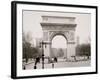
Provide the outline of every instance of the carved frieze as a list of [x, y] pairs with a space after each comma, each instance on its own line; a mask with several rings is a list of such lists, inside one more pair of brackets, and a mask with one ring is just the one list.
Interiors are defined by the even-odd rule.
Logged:
[[44, 25], [46, 26], [42, 26], [42, 30], [72, 30], [76, 28], [70, 25], [55, 25], [57, 26], [53, 25], [46, 25], [48, 26]]

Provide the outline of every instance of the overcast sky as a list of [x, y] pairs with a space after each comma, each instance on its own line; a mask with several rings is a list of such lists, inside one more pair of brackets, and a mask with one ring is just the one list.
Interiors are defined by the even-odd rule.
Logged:
[[59, 16], [72, 17], [76, 17], [76, 23], [77, 25], [75, 33], [75, 37], [76, 39], [78, 35], [79, 37], [80, 44], [81, 43], [86, 43], [87, 42], [89, 37], [90, 37], [90, 32], [91, 28], [90, 30], [91, 22], [91, 14], [76, 13], [66, 13], [68, 12], [65, 13], [61, 12], [63, 13], [57, 12], [51, 12], [37, 11], [23, 11], [23, 31], [26, 35], [28, 32], [31, 36], [33, 40], [34, 43], [34, 39], [37, 38], [41, 38], [43, 34], [42, 33], [42, 28], [40, 24], [41, 21], [42, 23], [42, 17], [40, 17], [44, 15], [53, 16]]

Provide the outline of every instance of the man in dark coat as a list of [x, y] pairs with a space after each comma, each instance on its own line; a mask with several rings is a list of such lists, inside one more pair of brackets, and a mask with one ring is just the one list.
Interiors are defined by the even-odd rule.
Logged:
[[34, 69], [38, 68], [36, 66], [39, 61], [40, 63], [40, 57], [37, 57], [35, 61]]

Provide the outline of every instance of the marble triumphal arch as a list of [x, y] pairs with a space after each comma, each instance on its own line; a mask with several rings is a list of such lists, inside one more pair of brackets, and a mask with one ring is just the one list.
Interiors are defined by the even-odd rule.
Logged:
[[[61, 35], [65, 37], [67, 42], [66, 45], [67, 43], [67, 51], [65, 55], [64, 53], [64, 57], [68, 58], [68, 59], [72, 57], [70, 56], [75, 56], [75, 30], [76, 26], [75, 19], [77, 18], [73, 17], [68, 17], [54, 16], [42, 16], [42, 22], [40, 23], [42, 27], [43, 33], [43, 41], [50, 43], [52, 42], [53, 37], [57, 35]], [[52, 56], [51, 55], [51, 44], [47, 45], [47, 46], [44, 50], [44, 55], [48, 57]]]

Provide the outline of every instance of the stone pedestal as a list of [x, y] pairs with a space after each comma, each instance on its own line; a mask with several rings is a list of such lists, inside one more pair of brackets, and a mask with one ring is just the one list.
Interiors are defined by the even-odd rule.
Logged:
[[77, 55], [75, 53], [75, 43], [68, 43], [67, 52], [67, 59], [70, 60], [74, 57], [73, 56]]

